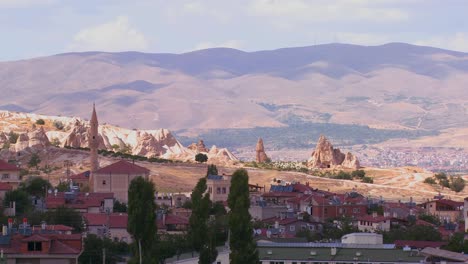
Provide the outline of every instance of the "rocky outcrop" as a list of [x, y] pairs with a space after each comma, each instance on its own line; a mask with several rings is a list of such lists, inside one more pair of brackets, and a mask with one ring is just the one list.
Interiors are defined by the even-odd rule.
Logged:
[[189, 149], [193, 151], [196, 151], [200, 153], [201, 152], [207, 152], [209, 151], [206, 147], [203, 140], [200, 139], [198, 142], [199, 143], [192, 143], [192, 144], [188, 146], [188, 150]]
[[14, 144], [14, 149], [16, 152], [23, 151], [29, 149], [40, 150], [45, 148], [51, 145], [51, 144], [43, 128], [42, 127], [39, 129], [37, 129], [33, 131], [19, 134], [18, 137], [16, 144]]
[[269, 162], [270, 160], [266, 153], [265, 152], [263, 141], [263, 140], [264, 139], [260, 138], [259, 139], [256, 146], [256, 162], [261, 163]]
[[308, 166], [315, 168], [339, 168], [339, 167], [356, 169], [360, 167], [358, 159], [352, 154], [348, 152], [347, 154], [342, 153], [339, 149], [335, 149], [325, 136], [321, 135], [315, 149], [312, 153], [311, 157], [308, 161]]

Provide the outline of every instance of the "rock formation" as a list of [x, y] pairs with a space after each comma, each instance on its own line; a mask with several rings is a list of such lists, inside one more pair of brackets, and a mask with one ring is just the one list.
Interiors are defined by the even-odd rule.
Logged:
[[200, 139], [198, 142], [199, 143], [192, 143], [192, 144], [188, 146], [188, 149], [199, 152], [209, 152], [209, 151], [206, 147], [203, 140]]
[[256, 162], [261, 163], [269, 162], [270, 160], [265, 152], [264, 147], [263, 140], [264, 139], [260, 138], [259, 139], [256, 146]]
[[16, 144], [14, 144], [14, 150], [17, 152], [22, 151], [27, 149], [31, 149], [38, 150], [43, 149], [51, 145], [49, 140], [43, 128], [42, 127], [33, 131], [19, 134]]
[[325, 136], [321, 135], [315, 149], [312, 153], [311, 157], [308, 161], [308, 166], [315, 168], [339, 168], [339, 167], [356, 169], [360, 167], [359, 161], [354, 155], [349, 152], [346, 154], [342, 153], [339, 149], [335, 149]]

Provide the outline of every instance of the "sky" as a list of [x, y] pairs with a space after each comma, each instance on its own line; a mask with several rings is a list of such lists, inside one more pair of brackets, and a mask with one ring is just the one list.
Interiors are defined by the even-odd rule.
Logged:
[[403, 42], [468, 52], [468, 0], [242, 0], [60, 0], [0, 0], [0, 61], [18, 60], [67, 52], [90, 51], [136, 51], [156, 53], [181, 53], [213, 47], [227, 47], [250, 51], [263, 50], [330, 43], [347, 43], [363, 45], [377, 45], [393, 42]]

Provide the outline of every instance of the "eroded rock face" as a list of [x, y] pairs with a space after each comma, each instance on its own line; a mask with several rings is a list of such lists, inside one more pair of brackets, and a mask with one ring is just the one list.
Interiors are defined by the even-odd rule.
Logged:
[[33, 131], [19, 134], [16, 144], [14, 144], [14, 150], [17, 152], [22, 151], [28, 149], [33, 149], [38, 150], [43, 149], [51, 145], [51, 144], [45, 132], [42, 127]]
[[360, 167], [357, 157], [350, 153], [344, 154], [339, 149], [335, 149], [325, 136], [320, 136], [320, 137], [315, 150], [312, 152], [312, 156], [308, 161], [308, 166], [315, 168], [335, 168], [339, 167], [356, 169]]
[[264, 139], [260, 138], [259, 139], [256, 146], [256, 162], [261, 163], [269, 162], [270, 160], [265, 152], [264, 147], [263, 140]]

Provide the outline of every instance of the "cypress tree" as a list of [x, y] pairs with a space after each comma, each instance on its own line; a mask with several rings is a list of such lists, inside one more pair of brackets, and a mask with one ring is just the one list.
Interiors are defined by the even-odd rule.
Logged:
[[131, 181], [128, 192], [128, 221], [127, 230], [132, 236], [136, 246], [134, 254], [135, 258], [134, 261], [142, 263], [154, 263], [155, 259], [151, 252], [152, 245], [157, 241], [157, 235], [156, 216], [155, 212], [156, 206], [154, 201], [155, 187], [152, 181], [145, 179], [142, 177], [137, 177]]
[[216, 165], [212, 164], [210, 165], [208, 165], [207, 172], [207, 176], [210, 175], [218, 175], [218, 171]]
[[248, 182], [248, 174], [246, 170], [242, 169], [237, 169], [232, 176], [230, 192], [228, 198], [228, 205], [230, 209], [229, 216], [229, 229], [230, 233], [229, 242], [231, 252], [230, 255], [230, 264], [257, 264], [259, 261], [258, 252], [256, 248], [256, 244], [253, 238], [253, 229], [251, 221], [251, 217], [248, 210], [250, 205]]
[[188, 235], [193, 249], [200, 253], [199, 264], [211, 264], [216, 259], [217, 255], [216, 248], [211, 244], [212, 232], [209, 232], [208, 223], [209, 215], [211, 207], [211, 202], [209, 197], [209, 193], [206, 192], [207, 188], [206, 182], [206, 178], [201, 178], [193, 190], [191, 195], [192, 205], [192, 213], [189, 222], [189, 230]]

